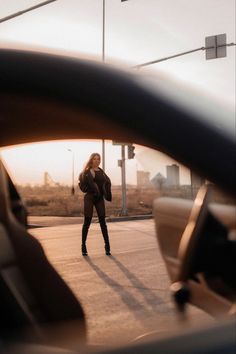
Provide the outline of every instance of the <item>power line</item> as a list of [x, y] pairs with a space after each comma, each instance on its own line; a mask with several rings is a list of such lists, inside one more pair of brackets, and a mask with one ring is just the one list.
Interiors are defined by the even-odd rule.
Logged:
[[57, 1], [59, 0], [47, 0], [49, 1], [45, 1], [36, 5], [26, 9], [13, 14], [8, 16], [1, 19], [0, 18], [0, 23], [7, 21], [11, 19], [19, 16], [25, 14], [23, 13], [29, 12], [38, 8], [46, 5], [53, 2]]

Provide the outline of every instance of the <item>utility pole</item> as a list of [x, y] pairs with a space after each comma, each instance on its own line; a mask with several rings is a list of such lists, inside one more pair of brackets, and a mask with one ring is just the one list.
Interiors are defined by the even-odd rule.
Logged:
[[[125, 146], [131, 146], [132, 144], [125, 142], [112, 141], [112, 144], [121, 146], [121, 160], [118, 160], [118, 166], [121, 167], [121, 178], [122, 196], [122, 204], [120, 216], [124, 216], [128, 215], [127, 207], [126, 188], [126, 167], [125, 150]], [[133, 154], [133, 156], [132, 159], [134, 156]]]
[[105, 0], [103, 0], [103, 17], [102, 21], [103, 19], [102, 28], [102, 61], [105, 62]]

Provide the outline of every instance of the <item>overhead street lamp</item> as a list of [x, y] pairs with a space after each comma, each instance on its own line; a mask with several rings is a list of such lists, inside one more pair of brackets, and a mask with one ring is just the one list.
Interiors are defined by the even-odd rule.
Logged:
[[[103, 20], [102, 27], [102, 61], [105, 62], [105, 0], [103, 0], [102, 8], [103, 13], [102, 20]], [[105, 172], [105, 141], [106, 140], [102, 139], [102, 167]]]
[[[105, 60], [105, 18], [106, 4], [106, 0], [102, 0], [102, 61], [104, 64]], [[102, 139], [102, 167], [105, 172], [105, 139]], [[121, 0], [121, 2], [128, 1], [126, 0]]]
[[72, 153], [72, 181], [71, 190], [71, 194], [73, 195], [75, 194], [74, 181], [74, 151], [70, 149], [67, 149], [68, 151]]
[[[105, 60], [105, 20], [106, 4], [106, 0], [102, 0], [102, 61], [104, 64]], [[105, 139], [102, 139], [102, 167], [105, 172]], [[126, 0], [121, 0], [121, 2], [128, 1]]]

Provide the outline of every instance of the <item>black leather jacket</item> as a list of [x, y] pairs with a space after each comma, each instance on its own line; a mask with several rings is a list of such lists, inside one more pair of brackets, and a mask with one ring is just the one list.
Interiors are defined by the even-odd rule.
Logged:
[[104, 196], [104, 197], [107, 201], [111, 201], [112, 199], [111, 187], [111, 183], [110, 179], [101, 168], [98, 170], [102, 171], [104, 178], [104, 182], [102, 188], [102, 196], [97, 185], [94, 180], [94, 178], [90, 170], [80, 173], [79, 177], [79, 181], [78, 183], [80, 188], [82, 192], [86, 193], [90, 193], [94, 195], [94, 197], [98, 198]]

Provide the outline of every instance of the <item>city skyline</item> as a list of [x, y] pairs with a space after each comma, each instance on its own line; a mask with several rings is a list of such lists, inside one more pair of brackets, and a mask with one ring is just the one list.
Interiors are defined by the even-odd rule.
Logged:
[[[11, 147], [0, 150], [2, 157], [11, 175], [16, 183], [22, 185], [30, 184], [35, 185], [43, 184], [44, 172], [48, 172], [54, 181], [62, 184], [71, 185], [72, 177], [72, 160], [74, 157], [74, 183], [76, 184], [78, 179], [78, 175], [83, 168], [91, 153], [95, 152], [102, 153], [102, 143], [97, 139], [92, 141], [64, 141], [27, 144], [16, 147]], [[145, 171], [150, 173], [150, 180], [156, 173], [160, 172], [166, 176], [166, 166], [176, 163], [176, 161], [164, 154], [152, 149], [139, 145], [135, 145], [135, 159], [126, 159], [126, 174], [127, 184], [137, 185], [137, 171]], [[121, 182], [121, 171], [117, 161], [121, 158], [121, 147], [113, 145], [111, 141], [106, 141], [105, 147], [106, 149], [106, 172], [111, 177], [113, 185], [119, 185]], [[182, 166], [180, 168], [180, 176], [181, 184], [189, 184], [190, 182], [188, 169]]]

